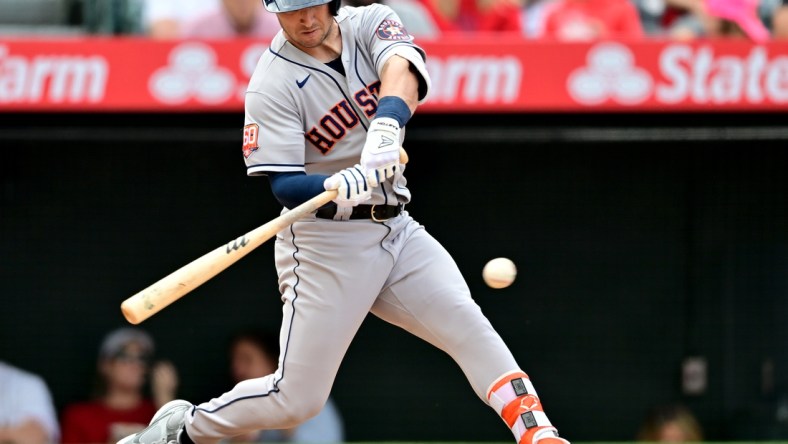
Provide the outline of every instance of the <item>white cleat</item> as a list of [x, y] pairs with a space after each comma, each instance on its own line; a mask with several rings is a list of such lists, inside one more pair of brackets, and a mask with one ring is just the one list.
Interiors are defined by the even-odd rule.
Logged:
[[159, 409], [153, 417], [149, 426], [140, 432], [126, 437], [119, 441], [118, 444], [177, 444], [179, 434], [183, 428], [186, 420], [186, 414], [193, 408], [192, 404], [184, 400], [174, 400], [167, 403]]
[[531, 437], [531, 444], [571, 444], [566, 439], [559, 437], [557, 430], [551, 426], [549, 427], [541, 427], [537, 429], [535, 433]]

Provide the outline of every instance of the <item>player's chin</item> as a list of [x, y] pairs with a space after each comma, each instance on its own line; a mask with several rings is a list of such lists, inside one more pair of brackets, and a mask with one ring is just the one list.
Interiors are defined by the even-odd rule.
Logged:
[[316, 34], [314, 35], [306, 36], [302, 36], [299, 42], [302, 47], [309, 48], [314, 48], [320, 46], [323, 40]]
[[318, 29], [312, 31], [299, 33], [300, 41], [299, 43], [303, 46], [307, 48], [314, 48], [319, 46], [324, 43], [328, 36], [328, 32], [326, 32], [322, 29], [318, 28]]

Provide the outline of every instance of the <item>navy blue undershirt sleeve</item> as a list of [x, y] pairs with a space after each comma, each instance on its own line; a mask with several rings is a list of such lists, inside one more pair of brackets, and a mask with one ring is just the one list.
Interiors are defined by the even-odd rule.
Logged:
[[269, 172], [268, 176], [272, 192], [279, 203], [290, 210], [325, 191], [323, 184], [328, 175], [314, 174], [307, 175], [305, 172]]

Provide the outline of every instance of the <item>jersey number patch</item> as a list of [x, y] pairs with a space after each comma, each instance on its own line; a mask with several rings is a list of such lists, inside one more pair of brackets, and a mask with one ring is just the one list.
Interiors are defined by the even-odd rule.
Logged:
[[243, 137], [243, 151], [244, 157], [248, 158], [251, 154], [259, 148], [258, 138], [259, 132], [259, 128], [258, 124], [249, 124], [244, 126]]

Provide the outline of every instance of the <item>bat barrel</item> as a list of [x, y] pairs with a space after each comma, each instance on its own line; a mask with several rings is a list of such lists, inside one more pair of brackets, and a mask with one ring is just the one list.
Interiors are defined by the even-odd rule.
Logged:
[[131, 299], [126, 299], [121, 305], [121, 310], [123, 315], [128, 322], [135, 325], [139, 324], [153, 314], [153, 311], [147, 316], [142, 316], [140, 315], [146, 311], [137, 309], [134, 306], [136, 301]]

